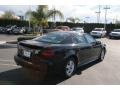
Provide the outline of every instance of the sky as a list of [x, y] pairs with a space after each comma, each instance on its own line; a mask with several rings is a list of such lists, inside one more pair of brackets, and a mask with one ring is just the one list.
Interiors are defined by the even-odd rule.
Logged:
[[[82, 23], [84, 21], [91, 23], [96, 23], [97, 21], [97, 14], [94, 12], [98, 12], [99, 8], [99, 5], [52, 5], [54, 6], [50, 5], [49, 4], [49, 9], [52, 9], [53, 7], [53, 6], [57, 9], [61, 11], [64, 15], [64, 20], [65, 22], [66, 18], [71, 17], [76, 17], [80, 19]], [[31, 10], [35, 11], [37, 7], [37, 5], [31, 5], [33, 6], [29, 5], [0, 5], [0, 14], [3, 14], [4, 12], [5, 11], [10, 10], [14, 12], [15, 12], [16, 15], [25, 15], [25, 12], [29, 10], [31, 7]], [[119, 20], [120, 16], [120, 5], [107, 5], [110, 9], [107, 10], [107, 21], [108, 23], [113, 22], [117, 19]], [[100, 18], [100, 22], [103, 23], [104, 23], [105, 19], [105, 9], [104, 9], [106, 5], [100, 5], [100, 12], [101, 10]], [[57, 18], [57, 21], [59, 21], [59, 18]]]

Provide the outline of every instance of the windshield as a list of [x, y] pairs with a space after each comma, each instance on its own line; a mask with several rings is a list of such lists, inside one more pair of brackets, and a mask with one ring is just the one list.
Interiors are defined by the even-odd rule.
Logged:
[[92, 31], [102, 31], [102, 29], [95, 29]]
[[67, 33], [56, 32], [52, 32], [52, 33], [47, 34], [37, 38], [33, 39], [33, 40], [41, 42], [49, 43], [53, 43], [56, 44], [60, 43], [67, 37], [68, 37], [69, 34]]
[[119, 30], [117, 29], [115, 29], [114, 32], [120, 32], [120, 28]]

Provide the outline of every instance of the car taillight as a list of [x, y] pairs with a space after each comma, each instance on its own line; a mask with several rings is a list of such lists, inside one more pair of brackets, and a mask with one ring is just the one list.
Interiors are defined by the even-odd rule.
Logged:
[[53, 57], [54, 57], [54, 53], [52, 49], [50, 48], [46, 48], [42, 51], [41, 56], [44, 58], [49, 59]]

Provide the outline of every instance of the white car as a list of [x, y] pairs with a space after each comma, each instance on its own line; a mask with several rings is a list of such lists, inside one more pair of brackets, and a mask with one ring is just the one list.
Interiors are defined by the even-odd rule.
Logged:
[[110, 32], [109, 36], [110, 40], [112, 38], [120, 38], [120, 29], [114, 29], [114, 30]]
[[104, 28], [96, 28], [89, 33], [94, 37], [101, 37], [99, 38], [104, 37], [105, 37], [107, 32]]
[[79, 33], [84, 33], [84, 29], [80, 27], [74, 27], [70, 30], [73, 31], [75, 31]]

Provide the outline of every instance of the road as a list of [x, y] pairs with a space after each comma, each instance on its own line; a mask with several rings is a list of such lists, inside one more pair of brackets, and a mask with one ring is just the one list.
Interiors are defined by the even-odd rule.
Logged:
[[4, 34], [0, 34], [0, 41], [12, 41], [10, 40], [14, 41], [17, 40], [18, 36], [19, 37], [24, 35], [10, 35]]
[[14, 56], [17, 50], [16, 47], [16, 45], [13, 46], [13, 45], [0, 46], [0, 84], [18, 84], [22, 85], [26, 84], [38, 84], [36, 85], [44, 84], [48, 84], [52, 85], [56, 84], [63, 85], [109, 85], [120, 84], [120, 49], [120, 40], [110, 40], [106, 38], [102, 38], [100, 41], [104, 42], [107, 46], [107, 52], [104, 61], [100, 62], [93, 62], [85, 66], [78, 69], [75, 75], [68, 79], [64, 79], [64, 78], [58, 75], [52, 75], [48, 76], [46, 80], [42, 81], [34, 81], [27, 78], [25, 73], [24, 72], [23, 68], [20, 68], [22, 67], [16, 65], [14, 62], [13, 56]]

